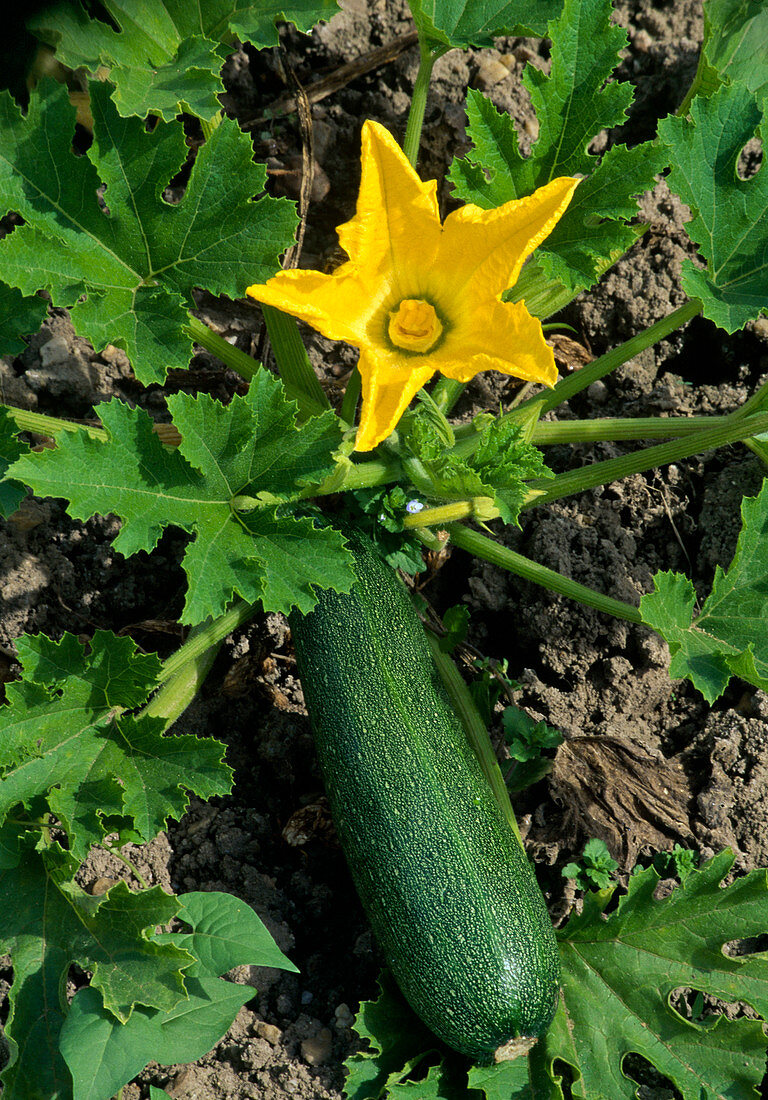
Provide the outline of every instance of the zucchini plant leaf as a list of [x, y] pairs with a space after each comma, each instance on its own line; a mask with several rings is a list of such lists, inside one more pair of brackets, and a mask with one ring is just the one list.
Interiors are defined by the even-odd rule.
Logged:
[[220, 980], [219, 975], [238, 965], [270, 966], [293, 971], [297, 969], [278, 949], [262, 922], [246, 902], [220, 892], [195, 892], [178, 896], [179, 918], [191, 926], [190, 933], [164, 933], [153, 936], [154, 943], [170, 943], [192, 954], [196, 962], [184, 972], [186, 997], [170, 1010], [136, 1008], [126, 1024], [122, 1024], [106, 1011], [98, 991], [90, 987], [77, 992], [61, 1032], [61, 1052], [71, 1072], [77, 1100], [109, 1100], [152, 1060], [164, 1065], [193, 1061], [208, 1052], [228, 1029], [241, 1006], [258, 992], [251, 987]]
[[115, 26], [103, 20], [90, 17], [79, 3], [60, 3], [49, 5], [28, 20], [28, 28], [56, 51], [58, 60], [72, 69], [83, 68], [92, 73], [105, 66], [115, 87], [113, 99], [121, 116], [156, 114], [169, 121], [184, 110], [208, 121], [221, 109], [216, 96], [225, 90], [219, 74], [224, 60], [236, 37], [259, 48], [278, 45], [277, 20], [290, 21], [304, 32], [321, 19], [329, 19], [339, 8], [334, 0], [297, 0], [282, 7], [259, 0], [208, 0], [203, 4], [190, 4], [182, 0], [104, 0], [103, 7]]
[[734, 557], [727, 571], [717, 567], [711, 591], [700, 612], [696, 613], [696, 593], [690, 580], [682, 573], [660, 572], [654, 578], [654, 591], [641, 597], [640, 610], [643, 620], [667, 640], [672, 657], [669, 671], [672, 678], [688, 678], [711, 703], [723, 693], [731, 677], [735, 675], [764, 690], [768, 687], [768, 608], [764, 597], [768, 580], [768, 483], [767, 479], [757, 496], [742, 500], [741, 512], [743, 524]]
[[415, 21], [423, 37], [432, 44], [448, 47], [491, 46], [494, 38], [506, 34], [544, 36], [547, 32], [547, 21], [559, 14], [563, 0], [537, 0], [536, 5], [524, 0], [440, 0], [408, 0]]
[[696, 80], [698, 95], [709, 95], [725, 81], [745, 87], [763, 104], [768, 93], [768, 7], [760, 0], [704, 0], [704, 40]]
[[574, 914], [558, 935], [561, 951], [564, 1028], [554, 1027], [542, 1041], [549, 1068], [557, 1058], [570, 1063], [578, 1075], [571, 1092], [579, 1100], [603, 1096], [633, 1100], [638, 1085], [624, 1074], [623, 1059], [632, 1052], [643, 1056], [677, 1087], [684, 1100], [757, 1097], [765, 1066], [765, 1039], [761, 1020], [742, 1018], [733, 1020], [718, 1014], [689, 1019], [676, 994], [688, 989], [731, 1003], [747, 1003], [763, 1020], [768, 1014], [768, 958], [764, 952], [738, 956], [722, 950], [726, 944], [761, 934], [768, 920], [768, 884], [765, 870], [754, 871], [723, 888], [722, 883], [733, 862], [733, 853], [724, 851], [693, 872], [664, 899], [653, 896], [661, 877], [652, 867], [630, 877], [627, 896], [622, 896], [615, 911], [604, 917], [598, 895], [588, 894], [581, 914]]
[[257, 371], [244, 398], [237, 395], [226, 408], [206, 394], [195, 398], [182, 394], [169, 397], [168, 406], [182, 438], [177, 450], [163, 446], [147, 414], [114, 400], [96, 408], [110, 439], [104, 443], [77, 432], [60, 439], [57, 450], [18, 459], [11, 472], [41, 495], [65, 497], [72, 517], [84, 520], [95, 514], [115, 513], [124, 521], [113, 546], [126, 556], [154, 548], [165, 526], [174, 525], [194, 535], [182, 562], [189, 581], [181, 622], [194, 624], [223, 611], [236, 594], [250, 602], [261, 601], [267, 610], [287, 612], [294, 606], [306, 613], [316, 603], [315, 586], [348, 592], [354, 580], [342, 536], [330, 528], [318, 529], [309, 518], [291, 514], [286, 508], [306, 484], [320, 482], [334, 467], [332, 453], [342, 439], [338, 420], [330, 410], [295, 427], [296, 405], [286, 399], [281, 382], [264, 369]]
[[145, 702], [148, 692], [156, 685], [157, 657], [138, 654], [132, 640], [98, 631], [91, 641], [89, 655], [75, 636], [66, 633], [58, 643], [42, 636], [23, 636], [17, 643], [25, 678], [7, 685], [8, 704], [0, 710], [0, 823], [17, 806], [33, 807], [44, 799], [68, 835], [70, 854], [83, 860], [91, 844], [100, 843], [116, 822], [129, 821], [137, 840], [149, 841], [163, 829], [170, 817], [180, 818], [188, 805], [188, 789], [203, 798], [229, 793], [232, 772], [223, 762], [224, 744], [212, 739], [164, 735], [162, 719], [115, 717], [112, 708], [133, 708]]
[[25, 297], [18, 289], [0, 282], [0, 355], [17, 355], [27, 347], [20, 337], [38, 330], [47, 313], [47, 304], [43, 298], [33, 295]]
[[[549, 35], [553, 40], [550, 76], [528, 65], [522, 79], [530, 94], [540, 127], [539, 136], [527, 158], [521, 154], [513, 120], [499, 112], [481, 93], [471, 90], [467, 95], [468, 133], [475, 146], [470, 155], [454, 161], [448, 174], [459, 198], [487, 209], [528, 195], [552, 179], [564, 175], [584, 175], [567, 210], [551, 234], [538, 248], [534, 259], [538, 272], [568, 289], [571, 295], [597, 281], [608, 261], [613, 262], [636, 240], [636, 231], [627, 222], [638, 213], [635, 197], [654, 185], [654, 176], [666, 163], [665, 150], [650, 141], [632, 148], [614, 144], [601, 159], [587, 151], [592, 140], [602, 129], [617, 126], [624, 120], [633, 95], [629, 84], [608, 82], [627, 40], [625, 31], [610, 23], [611, 0], [566, 0], [561, 16], [550, 25]], [[533, 275], [523, 272], [524, 283]]]
[[159, 887], [133, 894], [122, 881], [101, 897], [92, 897], [71, 880], [79, 861], [55, 844], [40, 853], [27, 843], [18, 848], [16, 866], [0, 868], [0, 910], [4, 914], [0, 932], [0, 951], [11, 953], [14, 977], [9, 993], [10, 1015], [4, 1031], [11, 1044], [11, 1060], [1, 1074], [5, 1097], [71, 1097], [69, 1076], [58, 1049], [58, 1038], [64, 1018], [62, 994], [72, 963], [91, 971], [94, 992], [118, 1019], [127, 1020], [134, 1005], [141, 1004], [169, 1011], [186, 997], [182, 971], [195, 961], [192, 956], [174, 944], [156, 944], [151, 937], [156, 925], [167, 923], [176, 913], [178, 902]]
[[374, 1100], [385, 1095], [390, 1087], [404, 1080], [415, 1066], [429, 1053], [442, 1047], [440, 1041], [429, 1031], [404, 1000], [390, 973], [384, 970], [379, 980], [380, 994], [374, 1001], [362, 1001], [353, 1027], [360, 1037], [368, 1042], [368, 1049], [352, 1054], [345, 1063], [346, 1071], [345, 1094], [349, 1100]]
[[93, 81], [90, 86], [95, 138], [85, 157], [73, 155], [74, 111], [64, 87], [46, 80], [32, 99], [25, 118], [7, 93], [0, 94], [0, 207], [17, 211], [26, 221], [0, 242], [0, 265], [5, 281], [28, 295], [46, 287], [54, 305], [70, 307], [73, 326], [99, 350], [111, 343], [126, 350], [138, 379], [146, 384], [163, 381], [169, 367], [187, 367], [193, 343], [183, 332], [195, 285], [236, 298], [253, 279], [265, 280], [279, 268], [278, 255], [292, 240], [296, 219], [292, 202], [267, 196], [251, 201], [264, 187], [266, 168], [253, 164], [251, 142], [232, 121], [223, 120], [198, 152], [183, 199], [175, 205], [164, 200], [163, 191], [184, 164], [188, 152], [180, 123], [158, 123], [150, 133], [138, 118], [120, 119], [104, 85]]
[[668, 117], [659, 123], [659, 136], [667, 146], [672, 167], [668, 184], [691, 209], [693, 216], [685, 228], [706, 262], [705, 271], [686, 260], [683, 265], [682, 282], [687, 295], [702, 301], [704, 315], [731, 334], [759, 315], [768, 302], [768, 174], [764, 168], [750, 179], [740, 179], [736, 168], [743, 146], [758, 132], [763, 116], [747, 87], [724, 85], [708, 98], [696, 97], [691, 105], [689, 118]]
[[0, 516], [7, 518], [13, 514], [27, 495], [26, 487], [19, 482], [6, 477], [8, 469], [13, 462], [27, 452], [28, 447], [20, 442], [17, 437], [19, 429], [14, 420], [5, 408], [0, 407]]
[[[371, 1043], [371, 1052], [351, 1056], [346, 1091], [350, 1100], [396, 1096], [404, 1100], [419, 1100], [425, 1085], [422, 1062], [441, 1056], [452, 1082], [463, 1066], [465, 1096], [484, 1094], [487, 1100], [563, 1100], [562, 1070], [571, 1067], [570, 1095], [575, 1100], [634, 1100], [639, 1085], [624, 1074], [626, 1055], [639, 1054], [675, 1085], [684, 1100], [744, 1100], [757, 1097], [764, 1071], [766, 1042], [762, 1024], [768, 1014], [768, 953], [732, 953], [725, 945], [762, 935], [768, 921], [768, 873], [759, 869], [722, 887], [735, 858], [726, 850], [689, 873], [667, 898], [654, 896], [662, 876], [652, 867], [633, 874], [614, 911], [605, 916], [608, 892], [587, 894], [581, 914], [573, 914], [558, 934], [562, 971], [562, 996], [554, 1021], [527, 1057], [489, 1067], [472, 1066], [427, 1033], [403, 1000], [392, 979], [387, 977], [380, 1000], [362, 1005], [355, 1029]], [[730, 1019], [721, 1014], [695, 1015], [678, 996], [689, 989], [728, 1003], [746, 1003], [761, 1019]], [[432, 1070], [427, 1077], [437, 1084], [442, 1075]], [[440, 1091], [425, 1092], [424, 1097], [443, 1096]]]

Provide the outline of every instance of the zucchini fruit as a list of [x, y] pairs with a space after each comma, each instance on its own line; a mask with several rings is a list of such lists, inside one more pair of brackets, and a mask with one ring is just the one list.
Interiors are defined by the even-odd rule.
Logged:
[[430, 1029], [451, 1047], [481, 1063], [513, 1057], [527, 1050], [552, 1021], [558, 996], [559, 959], [553, 930], [529, 860], [498, 806], [437, 673], [422, 627], [401, 581], [362, 535], [347, 532], [357, 581], [349, 595], [323, 591], [313, 612], [290, 616], [298, 667], [335, 825], [356, 887], [384, 956], [407, 1001]]

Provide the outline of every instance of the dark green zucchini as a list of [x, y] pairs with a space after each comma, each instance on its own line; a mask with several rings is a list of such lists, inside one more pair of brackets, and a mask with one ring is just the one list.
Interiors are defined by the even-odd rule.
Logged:
[[523, 1052], [549, 1026], [556, 1007], [560, 965], [552, 927], [529, 861], [497, 804], [438, 676], [421, 624], [397, 575], [378, 556], [369, 541], [356, 534], [350, 537], [357, 581], [350, 594], [323, 593], [311, 614], [291, 616], [298, 666], [335, 825], [361, 899], [387, 963], [409, 1003], [430, 1029], [450, 1046], [482, 1063]]

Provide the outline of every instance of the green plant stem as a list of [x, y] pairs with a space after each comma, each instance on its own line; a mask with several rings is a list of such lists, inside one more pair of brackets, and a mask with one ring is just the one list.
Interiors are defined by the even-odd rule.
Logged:
[[568, 597], [612, 616], [636, 623], [642, 622], [639, 610], [627, 603], [599, 593], [525, 557], [503, 546], [474, 529], [458, 524], [447, 527], [451, 543], [475, 556], [492, 563], [549, 590]]
[[434, 385], [431, 396], [438, 409], [446, 416], [452, 410], [465, 388], [466, 384], [442, 375]]
[[539, 422], [534, 429], [531, 442], [541, 446], [570, 443], [652, 439], [657, 438], [677, 438], [690, 435], [725, 423], [728, 418], [724, 416], [700, 416], [686, 417], [626, 418], [600, 418], [585, 420]]
[[466, 733], [498, 805], [522, 846], [522, 841], [507, 789], [497, 760], [492, 748], [487, 729], [481, 718], [470, 693], [454, 662], [440, 647], [438, 639], [431, 631], [425, 630], [438, 672], [445, 687], [454, 710]]
[[729, 444], [743, 441], [768, 430], [768, 413], [758, 413], [745, 418], [731, 419], [726, 417], [715, 427], [613, 459], [595, 463], [583, 468], [556, 475], [554, 479], [529, 482], [529, 487], [541, 492], [522, 506], [528, 508], [619, 480], [630, 475], [670, 463]]
[[431, 46], [420, 33], [419, 41], [420, 53], [420, 62], [413, 90], [405, 134], [402, 147], [405, 154], [414, 169], [417, 163], [429, 85], [435, 61], [446, 52], [447, 47], [441, 45]]
[[354, 424], [358, 401], [361, 393], [362, 383], [361, 376], [358, 367], [355, 366], [350, 375], [339, 412], [340, 419], [344, 422], [350, 425]]
[[407, 530], [424, 527], [441, 527], [447, 524], [465, 519], [475, 514], [475, 511], [472, 500], [465, 500], [453, 501], [444, 505], [425, 509], [413, 515], [408, 515], [403, 518], [403, 527]]
[[517, 408], [522, 408], [530, 402], [542, 400], [542, 415], [586, 388], [638, 354], [662, 340], [701, 312], [703, 304], [697, 299], [692, 299], [641, 333], [559, 381], [553, 389], [543, 394], [537, 394]]
[[[251, 356], [230, 344], [197, 318], [189, 314], [184, 332], [196, 343], [217, 357], [228, 367], [249, 381], [261, 367], [260, 363]], [[329, 407], [325, 395], [322, 404], [310, 396], [302, 389], [298, 389], [291, 383], [283, 379], [288, 396], [298, 403], [300, 413], [303, 418], [319, 415]]]
[[[189, 665], [195, 666], [206, 653], [215, 648], [231, 633], [250, 619], [256, 613], [258, 606], [239, 599], [230, 609], [213, 620], [194, 629], [185, 643], [164, 662], [160, 677], [161, 683], [165, 684], [175, 679]], [[155, 716], [167, 716], [154, 709]], [[148, 706], [152, 707], [153, 699]]]
[[310, 362], [295, 319], [272, 306], [261, 304], [262, 311], [280, 375], [287, 388], [301, 394], [314, 404], [324, 410], [330, 408], [330, 403]]
[[125, 865], [138, 881], [143, 889], [149, 889], [149, 885], [147, 881], [130, 859], [123, 854], [117, 846], [109, 845], [103, 845], [109, 853], [117, 858]]
[[95, 438], [102, 441], [106, 441], [108, 436], [106, 431], [93, 425], [65, 420], [3, 404], [0, 404], [0, 408], [4, 408], [20, 430], [27, 431], [46, 436], [54, 436], [61, 431], [69, 431], [74, 432], [83, 431]]

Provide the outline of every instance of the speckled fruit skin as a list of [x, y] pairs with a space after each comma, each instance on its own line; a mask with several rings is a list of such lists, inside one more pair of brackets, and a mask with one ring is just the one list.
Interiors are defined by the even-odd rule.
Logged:
[[559, 983], [559, 959], [552, 927], [529, 861], [499, 809], [438, 676], [420, 623], [400, 579], [378, 556], [369, 541], [356, 534], [349, 541], [358, 580], [350, 594], [323, 593], [311, 614], [291, 616], [298, 666], [334, 820], [355, 884], [387, 963], [411, 1007], [443, 1042], [481, 1063], [490, 1061], [498, 1047], [517, 1036], [538, 1036], [548, 1028], [555, 1010]]

